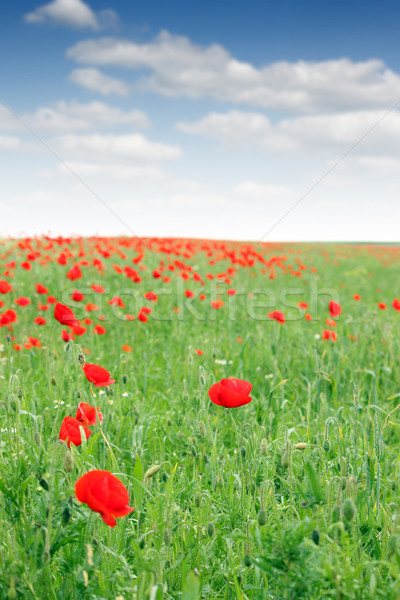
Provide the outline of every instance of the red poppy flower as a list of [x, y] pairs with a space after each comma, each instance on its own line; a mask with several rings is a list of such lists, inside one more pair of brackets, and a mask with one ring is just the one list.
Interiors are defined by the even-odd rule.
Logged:
[[84, 335], [84, 333], [88, 330], [79, 323], [78, 323], [72, 327], [72, 333], [75, 335], [79, 336]]
[[95, 334], [102, 335], [106, 334], [106, 329], [104, 327], [100, 325], [96, 325], [93, 330]]
[[203, 351], [200, 349], [196, 349], [195, 351], [199, 356], [203, 355]]
[[37, 293], [42, 294], [48, 294], [48, 291], [46, 287], [39, 283], [37, 284], [36, 285], [36, 289]]
[[333, 343], [337, 341], [337, 333], [333, 331], [327, 330], [323, 330], [322, 340], [327, 340], [331, 339]]
[[14, 302], [19, 306], [25, 306], [31, 303], [30, 299], [29, 299], [25, 297], [21, 297], [14, 300]]
[[99, 310], [98, 306], [93, 303], [89, 303], [85, 306], [85, 310], [88, 312], [96, 311]]
[[393, 301], [392, 305], [395, 310], [400, 311], [400, 302], [396, 297]]
[[55, 297], [53, 296], [48, 296], [47, 301], [47, 303], [51, 304], [55, 304], [57, 301]]
[[7, 319], [8, 323], [18, 322], [17, 321], [17, 313], [12, 309], [7, 309], [4, 314], [4, 315]]
[[118, 478], [108, 471], [96, 470], [92, 470], [81, 477], [75, 484], [75, 491], [76, 497], [79, 501], [87, 504], [92, 511], [100, 513], [104, 522], [111, 527], [116, 526], [116, 518], [122, 517], [131, 513], [134, 509], [129, 506], [129, 495], [127, 489]]
[[77, 265], [76, 265], [73, 267], [67, 272], [66, 277], [70, 279], [72, 281], [82, 278], [82, 273], [80, 267]]
[[42, 325], [46, 324], [46, 319], [42, 317], [38, 316], [39, 317], [35, 317], [34, 322], [38, 325]]
[[76, 319], [72, 310], [68, 307], [58, 302], [55, 305], [54, 316], [57, 321], [63, 325], [71, 326], [78, 325], [78, 321]]
[[188, 298], [190, 298], [194, 296], [194, 292], [193, 291], [188, 289], [189, 290], [185, 290], [185, 296]]
[[142, 311], [138, 313], [138, 320], [140, 320], [142, 322], [147, 322], [148, 320], [148, 318], [146, 314]]
[[378, 302], [378, 306], [381, 310], [385, 310], [387, 307], [388, 306], [384, 303], [380, 302], [379, 304]]
[[233, 289], [229, 289], [226, 291], [227, 295], [234, 296], [232, 295], [236, 295], [236, 290], [232, 288]]
[[224, 302], [220, 299], [218, 299], [216, 300], [211, 302], [211, 304], [212, 308], [217, 309], [215, 310], [222, 308], [224, 306]]
[[79, 302], [84, 300], [85, 298], [84, 294], [77, 290], [75, 290], [72, 295], [72, 300]]
[[97, 416], [101, 425], [103, 421], [103, 415], [98, 407], [96, 408], [90, 405], [89, 403], [81, 402], [78, 406], [76, 417], [76, 420], [83, 423], [88, 426], [96, 425], [97, 421]]
[[1, 280], [0, 283], [0, 293], [3, 294], [9, 293], [12, 289], [12, 287], [7, 281], [3, 280]]
[[359, 301], [361, 300], [361, 298], [359, 294], [354, 294], [353, 297], [354, 300]]
[[134, 349], [132, 347], [126, 344], [125, 343], [122, 347], [122, 350], [125, 352], [130, 352]]
[[62, 339], [66, 342], [67, 342], [74, 339], [74, 338], [73, 334], [70, 334], [67, 330], [63, 329], [61, 335]]
[[150, 291], [146, 293], [145, 292], [144, 296], [147, 300], [155, 302], [158, 298], [156, 294], [153, 292]]
[[311, 321], [312, 320], [312, 316], [308, 313], [305, 314], [305, 318], [307, 321]]
[[222, 406], [226, 408], [232, 408], [241, 406], [250, 403], [252, 400], [249, 395], [252, 388], [252, 384], [246, 381], [238, 379], [223, 379], [219, 382], [214, 384], [209, 390], [209, 397], [214, 404]]
[[116, 305], [122, 308], [125, 308], [125, 305], [120, 297], [113, 297], [112, 299], [108, 301], [108, 304], [112, 305]]
[[269, 312], [268, 315], [270, 319], [275, 320], [280, 323], [283, 324], [285, 323], [285, 316], [283, 312], [277, 311], [272, 311], [274, 312]]
[[97, 293], [104, 293], [104, 287], [98, 284], [93, 284], [91, 287], [91, 289]]
[[68, 448], [72, 444], [78, 446], [82, 443], [81, 430], [80, 428], [83, 428], [84, 434], [87, 440], [90, 436], [92, 432], [87, 428], [85, 424], [80, 422], [76, 419], [70, 416], [68, 416], [63, 419], [59, 435], [59, 439], [67, 442]]
[[308, 308], [308, 304], [307, 303], [302, 301], [298, 303], [298, 307], [302, 309], [306, 309]]
[[41, 343], [39, 339], [34, 337], [28, 336], [29, 341], [31, 345], [37, 347], [37, 348], [41, 348]]
[[83, 368], [87, 379], [97, 387], [105, 387], [114, 383], [116, 380], [110, 378], [110, 374], [107, 370], [100, 366], [94, 364], [86, 363]]
[[332, 300], [329, 304], [329, 310], [331, 317], [337, 317], [341, 314], [342, 310], [340, 304]]

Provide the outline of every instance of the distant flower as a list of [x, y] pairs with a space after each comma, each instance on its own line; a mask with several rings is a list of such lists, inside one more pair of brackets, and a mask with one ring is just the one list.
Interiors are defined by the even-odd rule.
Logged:
[[355, 295], [354, 293], [353, 298], [355, 301], [360, 301], [361, 299], [360, 295], [356, 294]]
[[104, 522], [111, 527], [116, 526], [116, 519], [130, 514], [134, 509], [129, 506], [129, 495], [127, 489], [119, 479], [111, 473], [107, 471], [97, 470], [92, 470], [81, 477], [75, 484], [75, 491], [76, 497], [79, 501], [87, 504], [92, 511], [100, 513]]
[[246, 381], [238, 379], [223, 379], [219, 382], [214, 384], [209, 390], [209, 397], [214, 404], [222, 406], [226, 408], [232, 408], [241, 406], [250, 403], [252, 400], [249, 395], [252, 388], [252, 384]]
[[342, 309], [339, 303], [337, 303], [334, 301], [330, 301], [329, 306], [329, 311], [332, 318], [337, 317], [341, 314], [342, 310]]
[[385, 303], [381, 302], [379, 304], [378, 302], [378, 307], [382, 310], [386, 310], [387, 306]]
[[393, 301], [392, 305], [393, 307], [396, 311], [400, 311], [400, 302], [396, 297]]
[[91, 436], [91, 431], [87, 428], [85, 424], [78, 421], [77, 419], [70, 416], [64, 418], [62, 423], [59, 435], [59, 439], [67, 442], [68, 448], [72, 444], [78, 446], [82, 443], [81, 428], [83, 428], [84, 434], [87, 440]]
[[270, 319], [275, 320], [280, 323], [283, 324], [285, 323], [285, 316], [283, 312], [277, 311], [272, 311], [274, 312], [269, 312], [268, 315]]
[[55, 305], [54, 316], [57, 321], [63, 325], [71, 326], [77, 325], [78, 323], [72, 310], [68, 307], [58, 302]]
[[29, 299], [25, 297], [20, 297], [14, 300], [14, 302], [19, 306], [25, 306], [30, 304], [31, 303], [30, 299]]
[[88, 426], [96, 425], [98, 419], [101, 425], [103, 421], [103, 415], [98, 407], [96, 408], [90, 405], [89, 403], [81, 402], [78, 406], [76, 417], [76, 420]]
[[98, 365], [87, 363], [82, 367], [87, 379], [97, 387], [105, 387], [114, 383], [116, 380], [110, 378], [110, 373], [104, 368]]

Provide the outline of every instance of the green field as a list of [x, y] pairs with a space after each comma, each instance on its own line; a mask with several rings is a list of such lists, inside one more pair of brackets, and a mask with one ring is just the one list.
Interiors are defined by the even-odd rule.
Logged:
[[[400, 313], [391, 305], [400, 292], [400, 250], [394, 246], [251, 244], [185, 240], [92, 239], [4, 240], [0, 248], [0, 427], [0, 597], [30, 599], [274, 599], [398, 599], [400, 595], [400, 487], [398, 482], [400, 429], [400, 368]], [[112, 528], [74, 494], [75, 481], [91, 469], [109, 470], [125, 484], [133, 510]], [[75, 415], [80, 401], [99, 407], [105, 420], [91, 427], [91, 436], [80, 445], [69, 448], [58, 438], [63, 417]], [[208, 388], [225, 377], [250, 381], [252, 403], [230, 409], [211, 403]], [[69, 343], [62, 340], [62, 329], [74, 333], [54, 319], [54, 299], [71, 307], [82, 328]], [[106, 368], [117, 383], [99, 389], [87, 380], [81, 366], [84, 360]], [[334, 320], [328, 312], [331, 299], [340, 304], [342, 311]], [[267, 315], [275, 310], [285, 314], [283, 325]], [[70, 300], [75, 289], [85, 294], [84, 301]], [[36, 284], [44, 285], [48, 293], [38, 294]], [[143, 297], [148, 292], [156, 293], [157, 301]], [[94, 333], [100, 324], [106, 333]], [[21, 306], [21, 296], [31, 301]]]

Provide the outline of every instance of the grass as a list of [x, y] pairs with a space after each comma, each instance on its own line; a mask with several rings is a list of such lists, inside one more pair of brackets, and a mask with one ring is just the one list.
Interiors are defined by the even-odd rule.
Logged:
[[[397, 248], [332, 245], [262, 245], [249, 255], [248, 245], [207, 242], [147, 240], [145, 248], [138, 240], [47, 240], [3, 241], [0, 280], [9, 281], [13, 290], [0, 296], [5, 309], [16, 309], [18, 322], [1, 327], [0, 378], [0, 597], [31, 599], [271, 599], [396, 599], [400, 597], [400, 559], [399, 416], [395, 409], [400, 402], [399, 313], [390, 306], [399, 289], [399, 254]], [[126, 485], [134, 511], [111, 529], [88, 506], [75, 500], [74, 485], [78, 478], [92, 468], [110, 470]], [[92, 427], [92, 436], [78, 447], [68, 448], [57, 439], [64, 416], [74, 416], [81, 400], [102, 408], [104, 424]], [[39, 281], [59, 300], [72, 306], [78, 318], [93, 318], [84, 335], [67, 344], [60, 337], [63, 327], [53, 319], [53, 308], [37, 310], [47, 299], [35, 292]], [[227, 376], [252, 382], [251, 403], [233, 410], [210, 403], [208, 387]], [[85, 379], [78, 354], [109, 370], [118, 383], [99, 391]], [[172, 280], [152, 277], [154, 272], [178, 259], [194, 270], [164, 271]], [[335, 328], [326, 324], [331, 296], [343, 306]], [[124, 314], [137, 315], [142, 306], [152, 307], [148, 322], [126, 321]], [[142, 280], [134, 283], [112, 265], [135, 267]], [[70, 282], [65, 273], [81, 260], [83, 278]], [[230, 284], [208, 279], [205, 275], [226, 273], [231, 266]], [[287, 322], [282, 325], [267, 316], [272, 309], [285, 312]], [[321, 339], [324, 328], [337, 332], [337, 343]], [[83, 304], [69, 300], [75, 288], [87, 295]], [[28, 271], [21, 267], [27, 255], [39, 252]], [[123, 298], [125, 309], [107, 304], [114, 295]], [[40, 340], [41, 347], [24, 347], [29, 335]], [[25, 307], [16, 306], [14, 300], [24, 295], [32, 301]], [[212, 309], [210, 301], [219, 297], [226, 303], [219, 309]], [[307, 301], [310, 322], [296, 304]], [[142, 298], [150, 290], [159, 295], [156, 303]], [[106, 335], [93, 334], [95, 324], [105, 325]], [[245, 265], [232, 264], [232, 257], [246, 255]], [[89, 289], [94, 282], [105, 287], [104, 295]], [[99, 309], [88, 314], [83, 308], [90, 301]], [[66, 266], [56, 261], [62, 251], [68, 256]], [[33, 322], [38, 314], [48, 321], [42, 327]], [[143, 249], [144, 256], [139, 265], [131, 262]], [[199, 273], [205, 284], [192, 279], [193, 272]], [[194, 298], [185, 298], [186, 288], [195, 291]], [[388, 310], [379, 310], [377, 302], [386, 302]], [[238, 291], [234, 297], [225, 294], [230, 287]], [[122, 351], [124, 343], [132, 347], [131, 353]], [[187, 272], [191, 280], [183, 281], [181, 273]]]

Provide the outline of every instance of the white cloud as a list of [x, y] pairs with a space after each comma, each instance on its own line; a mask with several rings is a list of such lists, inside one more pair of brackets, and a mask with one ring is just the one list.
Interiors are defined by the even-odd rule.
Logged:
[[190, 123], [181, 122], [176, 125], [181, 132], [214, 138], [226, 145], [239, 148], [254, 147], [273, 155], [318, 156], [322, 153], [330, 155], [344, 152], [360, 140], [370, 129], [374, 128], [356, 148], [356, 153], [366, 155], [398, 156], [400, 149], [400, 111], [394, 111], [382, 118], [385, 113], [376, 111], [360, 111], [299, 117], [290, 119], [283, 119], [274, 124], [263, 114], [238, 111], [230, 111], [226, 113], [211, 113], [196, 122]]
[[82, 69], [76, 69], [72, 71], [69, 77], [69, 80], [81, 86], [90, 91], [99, 93], [103, 95], [109, 95], [113, 94], [121, 96], [125, 96], [129, 94], [129, 86], [124, 82], [120, 80], [107, 76], [97, 69], [93, 68], [86, 68]]
[[117, 164], [108, 164], [87, 162], [81, 161], [82, 162], [68, 160], [68, 167], [60, 163], [54, 171], [43, 171], [39, 174], [46, 178], [53, 178], [62, 175], [71, 175], [71, 170], [83, 179], [94, 177], [96, 182], [104, 180], [117, 180], [144, 179], [148, 178], [153, 180], [158, 180], [164, 177], [164, 171], [157, 166], [151, 165], [144, 165], [136, 166]]
[[96, 30], [102, 29], [115, 26], [118, 20], [116, 13], [111, 9], [105, 10], [95, 13], [86, 3], [81, 0], [53, 0], [52, 2], [38, 7], [32, 12], [25, 15], [24, 18], [26, 22], [34, 24], [39, 23], [45, 23], [68, 26], [75, 28], [83, 28], [87, 27]]
[[232, 193], [239, 198], [244, 198], [247, 200], [253, 200], [265, 202], [274, 201], [285, 201], [294, 198], [294, 193], [291, 188], [284, 186], [267, 184], [250, 181], [246, 181], [233, 187]]
[[22, 122], [15, 117], [6, 107], [0, 105], [0, 130], [27, 130], [23, 123], [24, 121], [35, 131], [56, 133], [60, 132], [87, 131], [95, 129], [109, 128], [121, 125], [128, 125], [135, 128], [147, 128], [150, 124], [149, 119], [145, 113], [139, 110], [132, 110], [125, 112], [120, 108], [110, 106], [101, 102], [93, 102], [85, 104], [74, 101], [69, 102], [59, 101], [52, 107], [42, 107], [31, 113], [25, 113], [21, 115]]
[[114, 161], [124, 160], [155, 161], [172, 160], [182, 157], [182, 151], [179, 147], [150, 141], [140, 134], [116, 135], [103, 135], [97, 134], [83, 135], [69, 134], [55, 138], [54, 143], [64, 158], [92, 162], [102, 162], [110, 164]]
[[22, 142], [21, 141], [18, 137], [14, 136], [4, 135], [0, 135], [0, 149], [3, 150], [20, 150], [22, 146]]
[[125, 39], [109, 38], [81, 41], [67, 51], [67, 56], [82, 64], [115, 66], [136, 69], [150, 68], [151, 74], [139, 80], [140, 86], [166, 96], [197, 98], [209, 97], [219, 100], [261, 108], [302, 113], [342, 111], [366, 108], [389, 107], [400, 94], [400, 75], [387, 68], [381, 60], [372, 59], [361, 62], [354, 62], [347, 58], [316, 62], [300, 61], [293, 63], [285, 61], [276, 62], [260, 68], [232, 57], [221, 45], [213, 44], [208, 47], [193, 44], [188, 38], [174, 35], [163, 30], [153, 41], [141, 44]]

